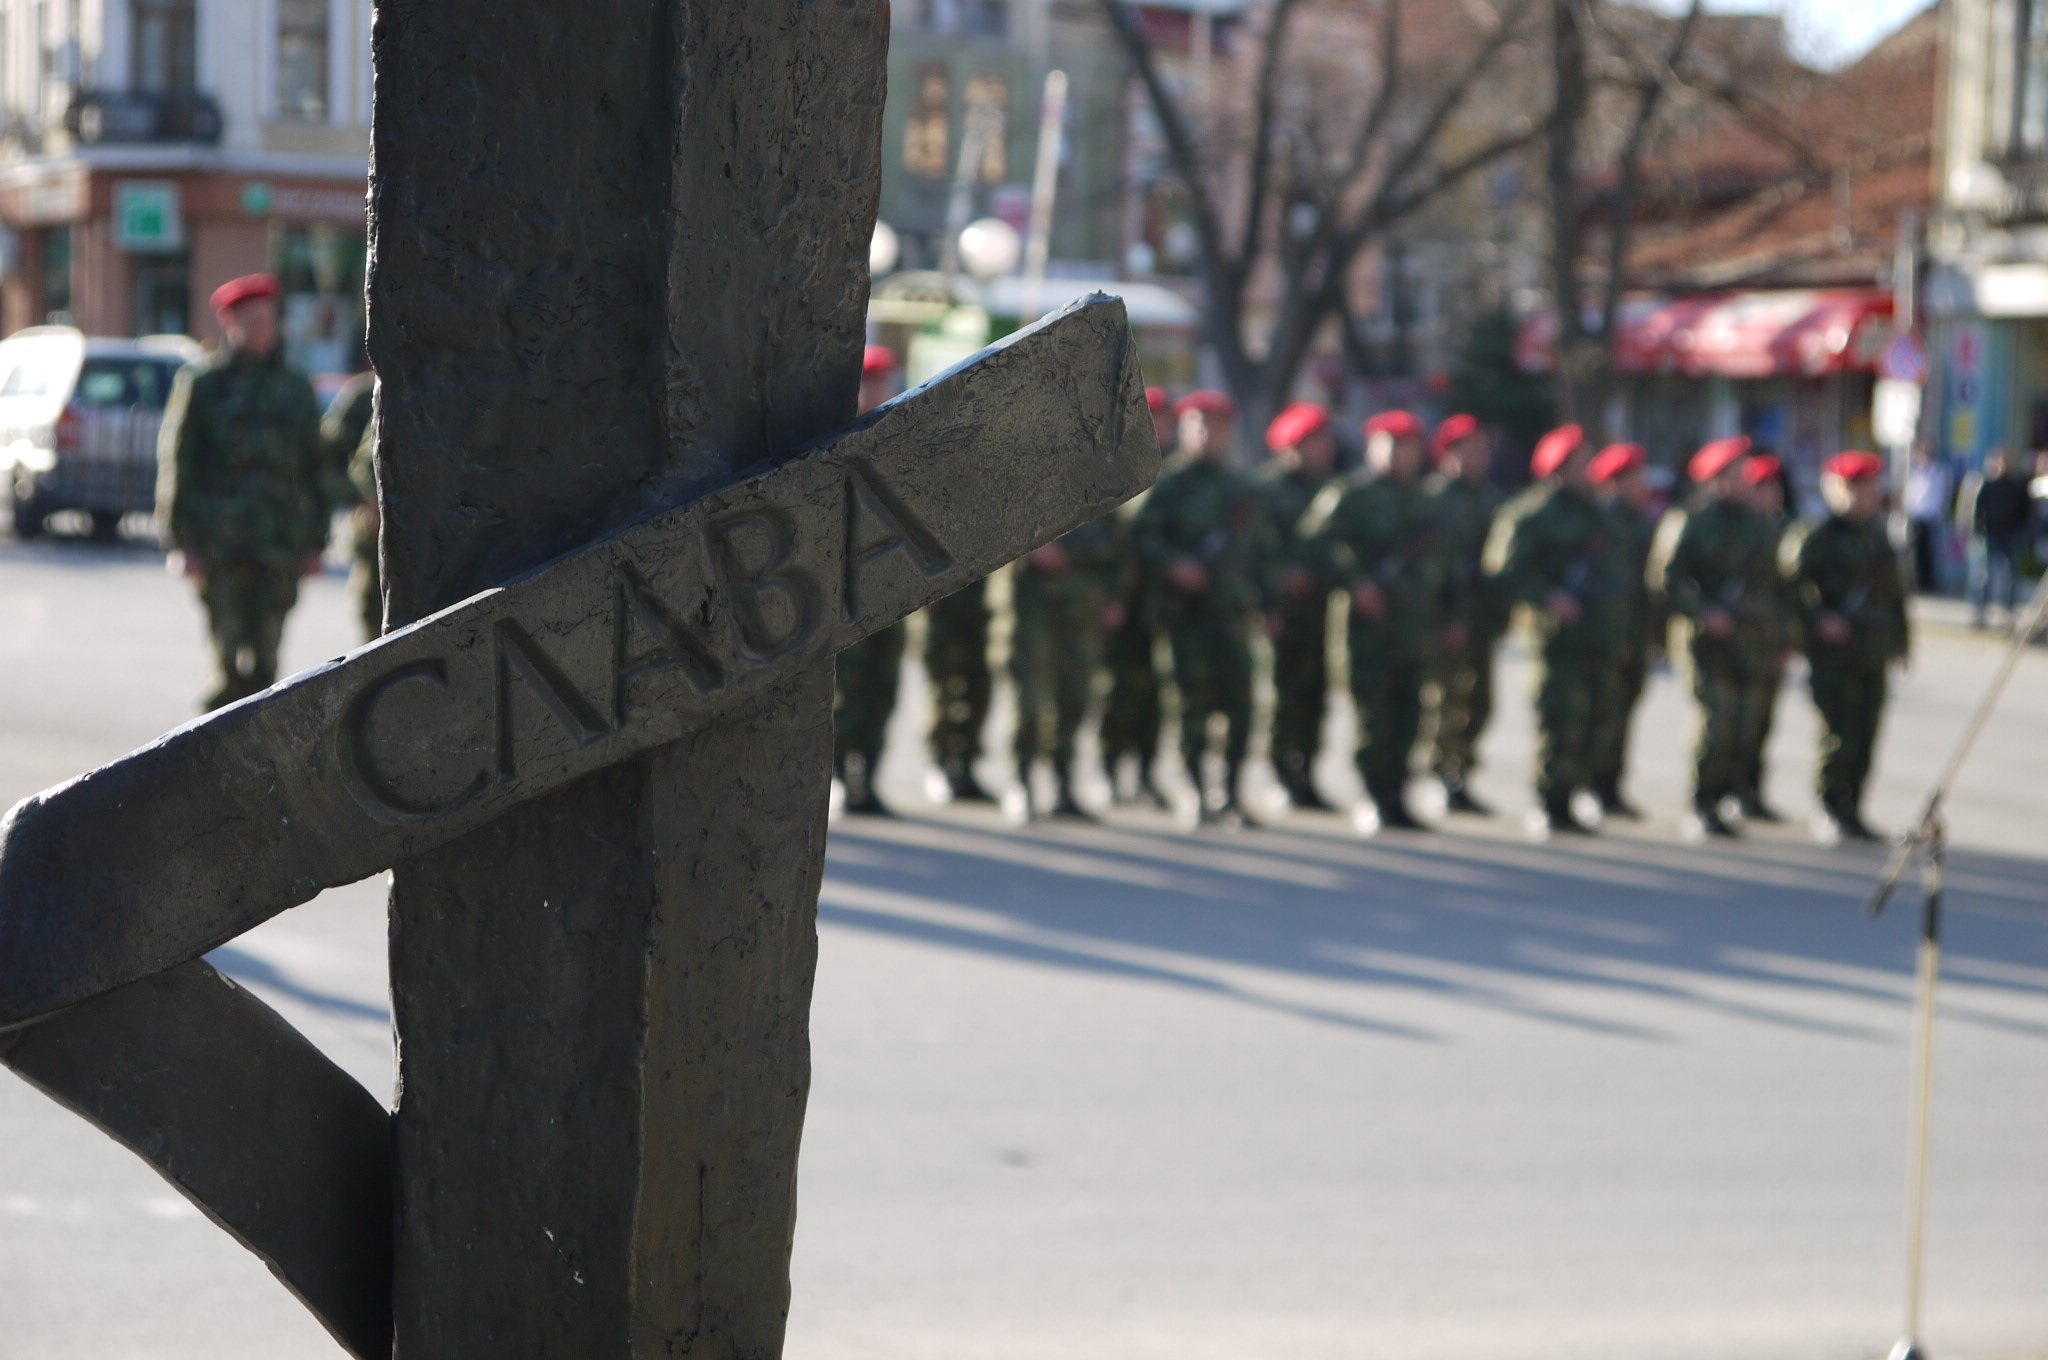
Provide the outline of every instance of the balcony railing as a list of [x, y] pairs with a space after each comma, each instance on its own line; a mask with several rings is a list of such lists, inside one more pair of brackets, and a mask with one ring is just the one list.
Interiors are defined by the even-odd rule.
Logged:
[[82, 92], [74, 99], [63, 117], [66, 130], [81, 143], [186, 143], [217, 144], [222, 136], [223, 120], [218, 106], [209, 95], [194, 91], [155, 93], [96, 91]]

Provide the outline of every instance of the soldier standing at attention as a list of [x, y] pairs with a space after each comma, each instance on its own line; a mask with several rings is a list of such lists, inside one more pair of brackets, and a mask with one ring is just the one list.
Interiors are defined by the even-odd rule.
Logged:
[[1884, 497], [1882, 458], [1866, 452], [1844, 452], [1825, 463], [1821, 488], [1831, 514], [1817, 525], [1795, 528], [1783, 541], [1780, 564], [1795, 593], [1810, 665], [1812, 694], [1823, 721], [1818, 779], [1821, 810], [1815, 821], [1816, 836], [1823, 842], [1878, 839], [1859, 816], [1885, 699], [1888, 665], [1908, 663], [1910, 646], [1903, 587], [1896, 557], [1879, 516]]
[[351, 585], [366, 638], [375, 640], [382, 632], [382, 602], [378, 555], [379, 522], [374, 477], [374, 437], [371, 427], [374, 410], [374, 374], [367, 370], [351, 377], [336, 393], [322, 418], [321, 435], [332, 492], [330, 498], [333, 510], [350, 510]]
[[1491, 450], [1487, 434], [1474, 416], [1459, 414], [1444, 419], [1433, 435], [1431, 450], [1437, 466], [1423, 487], [1436, 526], [1446, 578], [1445, 598], [1448, 627], [1425, 688], [1431, 769], [1443, 786], [1446, 811], [1488, 816], [1492, 812], [1471, 793], [1469, 785], [1480, 738], [1491, 716], [1493, 651], [1506, 624], [1506, 608], [1480, 563], [1500, 498], [1490, 478]]
[[1619, 681], [1613, 660], [1627, 632], [1628, 567], [1606, 512], [1597, 499], [1589, 472], [1593, 451], [1578, 425], [1565, 425], [1546, 434], [1535, 446], [1530, 469], [1541, 484], [1517, 502], [1514, 513], [1499, 516], [1488, 540], [1484, 565], [1508, 598], [1531, 609], [1535, 647], [1540, 663], [1537, 683], [1538, 751], [1537, 792], [1539, 806], [1529, 819], [1529, 832], [1539, 839], [1554, 834], [1588, 834], [1592, 830], [1573, 816], [1570, 799], [1592, 781], [1592, 715], [1614, 703]]
[[[1743, 705], [1744, 720], [1735, 794], [1743, 819], [1776, 825], [1784, 819], [1763, 800], [1764, 755], [1773, 723], [1775, 707], [1790, 654], [1797, 644], [1796, 608], [1789, 585], [1780, 575], [1771, 582], [1776, 588], [1759, 600], [1756, 626], [1744, 625], [1741, 634], [1745, 649], [1744, 674], [1749, 690]], [[1742, 464], [1741, 475], [1752, 511], [1764, 524], [1774, 566], [1787, 524], [1784, 469], [1778, 457], [1755, 453]]]
[[[1245, 818], [1237, 789], [1247, 744], [1251, 705], [1251, 666], [1247, 629], [1260, 600], [1254, 572], [1263, 555], [1255, 489], [1249, 480], [1224, 465], [1236, 417], [1236, 405], [1222, 392], [1196, 391], [1177, 406], [1180, 450], [1159, 477], [1134, 525], [1139, 558], [1152, 583], [1158, 619], [1167, 633], [1181, 706], [1181, 750], [1204, 823], [1241, 826]], [[1213, 800], [1203, 788], [1203, 764], [1212, 714], [1225, 718], [1225, 784]]]
[[1360, 830], [1427, 829], [1405, 806], [1405, 788], [1420, 721], [1424, 669], [1444, 625], [1440, 608], [1443, 582], [1432, 514], [1419, 482], [1424, 455], [1421, 426], [1410, 412], [1390, 409], [1365, 422], [1366, 466], [1355, 476], [1325, 489], [1302, 523], [1314, 543], [1329, 588], [1345, 590], [1351, 601], [1348, 635], [1350, 681], [1360, 726], [1355, 759], [1371, 806], [1359, 809]]
[[1614, 661], [1615, 683], [1613, 702], [1602, 705], [1593, 715], [1590, 788], [1604, 815], [1634, 822], [1642, 815], [1621, 793], [1632, 716], [1644, 690], [1651, 661], [1664, 649], [1664, 620], [1661, 597], [1648, 578], [1648, 563], [1656, 525], [1649, 513], [1651, 494], [1645, 449], [1640, 444], [1626, 443], [1605, 447], [1589, 465], [1590, 478], [1606, 498], [1613, 539], [1626, 571], [1623, 594], [1626, 614], [1623, 639]]
[[1312, 780], [1327, 698], [1328, 591], [1299, 531], [1303, 516], [1332, 477], [1337, 449], [1326, 410], [1313, 403], [1294, 403], [1268, 424], [1267, 443], [1274, 456], [1259, 473], [1259, 494], [1267, 522], [1265, 533], [1272, 554], [1265, 580], [1267, 629], [1272, 641], [1276, 704], [1272, 721], [1271, 755], [1278, 776], [1296, 809], [1330, 810]]
[[[905, 622], [898, 622], [841, 651], [835, 659], [836, 694], [834, 747], [836, 771], [844, 790], [846, 812], [883, 816], [892, 815], [874, 787], [885, 743], [887, 725], [896, 703], [906, 631]], [[894, 389], [895, 357], [886, 347], [870, 345], [865, 349], [858, 405], [863, 414], [888, 400]]]
[[[1111, 680], [1100, 731], [1102, 758], [1114, 801], [1126, 801], [1118, 769], [1128, 757], [1137, 767], [1131, 788], [1161, 809], [1169, 805], [1152, 776], [1152, 764], [1158, 750], [1161, 720], [1158, 679], [1154, 654], [1155, 630], [1151, 584], [1135, 547], [1134, 524], [1151, 492], [1148, 487], [1117, 513], [1119, 574], [1120, 623], [1109, 630], [1105, 650]], [[1147, 387], [1146, 399], [1162, 453], [1171, 456], [1178, 442], [1177, 422], [1164, 388]]]
[[929, 745], [952, 802], [994, 802], [973, 771], [992, 697], [992, 675], [988, 660], [990, 617], [986, 578], [979, 579], [928, 606], [924, 659], [934, 703]]
[[261, 273], [236, 279], [216, 290], [211, 301], [226, 341], [220, 350], [180, 371], [168, 403], [159, 439], [159, 505], [169, 541], [183, 555], [183, 570], [199, 582], [219, 669], [218, 685], [204, 703], [208, 711], [256, 693], [275, 682], [283, 626], [304, 572], [314, 570], [327, 534], [328, 480], [320, 437], [320, 409], [309, 381], [284, 362], [279, 326], [278, 283]]
[[1015, 630], [1009, 663], [1020, 706], [1014, 748], [1020, 780], [1031, 804], [1032, 768], [1039, 754], [1051, 756], [1059, 788], [1050, 815], [1094, 820], [1075, 797], [1073, 778], [1075, 742], [1103, 662], [1105, 631], [1123, 622], [1120, 583], [1119, 524], [1113, 514], [1086, 524], [1026, 555], [1013, 575]]
[[1704, 444], [1687, 466], [1699, 492], [1693, 509], [1671, 512], [1659, 528], [1651, 568], [1673, 613], [1684, 622], [1693, 690], [1702, 714], [1696, 750], [1693, 808], [1682, 829], [1690, 840], [1737, 835], [1720, 810], [1722, 801], [1736, 796], [1741, 776], [1743, 735], [1751, 723], [1746, 709], [1755, 689], [1750, 673], [1753, 656], [1743, 632], [1770, 626], [1777, 592], [1775, 544], [1770, 530], [1750, 508], [1739, 465], [1750, 449], [1747, 437], [1731, 436]]

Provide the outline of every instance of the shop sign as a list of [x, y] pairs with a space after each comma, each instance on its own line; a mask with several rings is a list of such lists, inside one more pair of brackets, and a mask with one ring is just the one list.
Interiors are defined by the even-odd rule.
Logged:
[[121, 181], [114, 184], [113, 197], [114, 237], [118, 249], [134, 252], [167, 252], [182, 249], [185, 244], [180, 206], [179, 185], [170, 181]]
[[86, 215], [85, 178], [73, 175], [34, 183], [26, 188], [23, 222], [33, 225], [73, 221]]
[[244, 210], [247, 215], [257, 217], [268, 216], [272, 209], [273, 193], [270, 184], [260, 181], [247, 181], [242, 187], [242, 201]]

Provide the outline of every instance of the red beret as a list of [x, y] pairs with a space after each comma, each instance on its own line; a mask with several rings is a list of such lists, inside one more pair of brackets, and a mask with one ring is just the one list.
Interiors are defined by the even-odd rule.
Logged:
[[1711, 441], [1701, 446], [1688, 463], [1688, 475], [1694, 483], [1703, 483], [1717, 476], [1748, 454], [1752, 442], [1747, 436], [1735, 435]]
[[1860, 451], [1844, 451], [1827, 460], [1822, 470], [1831, 475], [1851, 481], [1883, 477], [1885, 470], [1885, 461], [1876, 454]]
[[1433, 458], [1441, 459], [1451, 445], [1480, 431], [1480, 422], [1472, 415], [1460, 413], [1449, 416], [1437, 426], [1430, 444]]
[[1773, 455], [1764, 454], [1750, 457], [1744, 462], [1740, 474], [1744, 481], [1752, 485], [1775, 479], [1779, 475], [1782, 466], [1780, 460]]
[[1329, 422], [1327, 412], [1320, 405], [1304, 402], [1297, 402], [1289, 405], [1269, 423], [1266, 434], [1267, 447], [1275, 451], [1298, 447], [1302, 441], [1317, 432], [1328, 428]]
[[1157, 413], [1166, 410], [1171, 403], [1165, 388], [1160, 386], [1149, 386], [1144, 390], [1148, 407], [1152, 412]]
[[1363, 426], [1363, 432], [1368, 437], [1378, 434], [1387, 434], [1397, 438], [1408, 437], [1420, 438], [1422, 434], [1422, 425], [1412, 413], [1404, 409], [1395, 408], [1383, 411], [1367, 419]]
[[893, 372], [897, 366], [896, 358], [892, 351], [885, 346], [869, 345], [864, 350], [862, 370], [863, 377], [869, 377]]
[[211, 305], [214, 311], [221, 312], [249, 300], [260, 298], [277, 298], [280, 294], [280, 287], [275, 277], [266, 273], [256, 273], [236, 278], [220, 286], [211, 294]]
[[1597, 483], [1606, 483], [1647, 465], [1647, 453], [1642, 445], [1634, 443], [1617, 443], [1606, 447], [1596, 454], [1589, 466], [1590, 478]]
[[1549, 431], [1537, 442], [1531, 458], [1531, 470], [1534, 477], [1543, 478], [1555, 474], [1568, 458], [1586, 442], [1583, 428], [1577, 424], [1567, 424]]
[[1238, 408], [1234, 401], [1228, 394], [1212, 389], [1198, 389], [1181, 398], [1174, 408], [1177, 418], [1192, 410], [1201, 412], [1207, 415], [1217, 415], [1232, 418], [1236, 416]]

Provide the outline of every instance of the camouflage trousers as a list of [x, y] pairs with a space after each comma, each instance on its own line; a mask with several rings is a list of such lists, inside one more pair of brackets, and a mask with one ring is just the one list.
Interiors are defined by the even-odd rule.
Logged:
[[1739, 792], [1746, 763], [1744, 736], [1754, 730], [1756, 720], [1751, 712], [1758, 686], [1753, 670], [1736, 649], [1718, 640], [1695, 637], [1690, 650], [1691, 686], [1701, 714], [1695, 753], [1694, 795], [1696, 804], [1711, 804]]
[[199, 590], [207, 615], [218, 671], [217, 688], [207, 701], [209, 711], [268, 688], [276, 680], [279, 648], [286, 617], [296, 601], [299, 582], [298, 564], [281, 565], [252, 559], [206, 562]]
[[834, 747], [836, 768], [844, 778], [848, 757], [860, 756], [866, 774], [871, 781], [883, 751], [888, 723], [895, 706], [906, 634], [905, 626], [898, 622], [841, 651], [835, 659], [836, 690]]
[[1476, 764], [1476, 747], [1491, 717], [1495, 637], [1484, 633], [1471, 636], [1463, 648], [1442, 650], [1429, 669], [1425, 695], [1430, 769], [1447, 782], [1465, 783]]
[[1327, 610], [1304, 606], [1283, 612], [1280, 633], [1273, 641], [1273, 678], [1276, 695], [1271, 732], [1271, 757], [1276, 767], [1289, 776], [1312, 770], [1320, 744], [1327, 700], [1328, 680], [1327, 648], [1328, 644]]
[[1020, 770], [1026, 770], [1037, 755], [1050, 755], [1063, 779], [1071, 766], [1078, 732], [1084, 719], [1104, 653], [1100, 619], [1090, 600], [1079, 602], [1056, 596], [1041, 599], [1020, 588], [1010, 668], [1017, 691], [1019, 709], [1014, 748]]
[[1822, 806], [1835, 815], [1858, 812], [1871, 766], [1887, 689], [1885, 666], [1854, 660], [1821, 659], [1812, 664], [1811, 692], [1823, 723], [1819, 752], [1818, 789]]
[[359, 615], [366, 639], [374, 640], [382, 634], [383, 610], [377, 529], [360, 507], [351, 515], [352, 547], [351, 588], [356, 598]]
[[1183, 604], [1167, 613], [1166, 630], [1172, 653], [1173, 676], [1181, 697], [1180, 745], [1191, 778], [1200, 782], [1203, 756], [1208, 748], [1208, 725], [1211, 714], [1222, 714], [1226, 721], [1225, 762], [1233, 779], [1243, 760], [1250, 732], [1252, 666], [1244, 616], [1205, 605]]
[[934, 709], [931, 739], [932, 752], [944, 768], [966, 767], [980, 754], [981, 732], [989, 713], [993, 679], [987, 657], [990, 614], [986, 601], [985, 582], [979, 580], [929, 606], [924, 659], [932, 690]]
[[1563, 800], [1592, 783], [1594, 715], [1616, 703], [1620, 685], [1611, 658], [1565, 649], [1546, 649], [1537, 671], [1536, 696], [1538, 731], [1536, 791], [1545, 804]]
[[1761, 792], [1764, 775], [1764, 754], [1773, 725], [1776, 704], [1784, 673], [1784, 664], [1774, 656], [1754, 660], [1747, 669], [1748, 692], [1744, 701], [1744, 720], [1736, 778], [1738, 791], [1753, 794]]
[[1592, 717], [1589, 758], [1589, 786], [1596, 790], [1616, 790], [1625, 772], [1627, 748], [1632, 719], [1646, 686], [1648, 668], [1646, 655], [1639, 649], [1631, 648], [1616, 663], [1612, 689], [1613, 701], [1597, 708]]
[[1125, 625], [1106, 638], [1105, 661], [1111, 677], [1100, 733], [1103, 758], [1112, 768], [1125, 754], [1136, 754], [1148, 763], [1157, 752], [1162, 716], [1154, 653], [1155, 632], [1143, 619], [1140, 605], [1134, 600], [1127, 600]]
[[1354, 626], [1349, 632], [1350, 686], [1357, 713], [1358, 733], [1355, 762], [1368, 793], [1374, 800], [1399, 799], [1406, 783], [1422, 717], [1422, 692], [1426, 668], [1422, 657], [1407, 649], [1393, 647], [1383, 629]]

